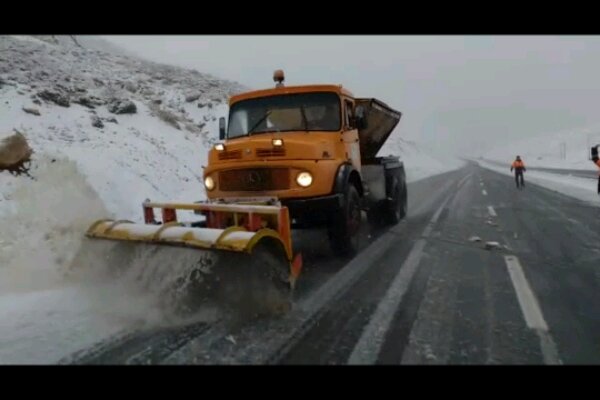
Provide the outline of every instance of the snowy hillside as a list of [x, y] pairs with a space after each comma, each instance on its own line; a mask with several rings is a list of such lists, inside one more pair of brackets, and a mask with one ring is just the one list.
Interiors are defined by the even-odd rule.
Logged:
[[[241, 85], [219, 79], [194, 71], [152, 63], [112, 53], [79, 47], [94, 40], [90, 38], [78, 39], [78, 45], [63, 38], [60, 44], [29, 37], [0, 37], [0, 138], [12, 133], [15, 128], [26, 135], [37, 157], [47, 155], [53, 158], [65, 157], [74, 161], [107, 206], [108, 210], [125, 218], [140, 218], [139, 205], [147, 196], [153, 199], [184, 198], [195, 200], [204, 197], [201, 181], [201, 168], [206, 158], [206, 149], [215, 141], [219, 117], [227, 112], [227, 96], [245, 89]], [[9, 196], [12, 178], [0, 173], [0, 196]]]
[[110, 53], [116, 55], [126, 56], [135, 58], [135, 55], [128, 51], [100, 37], [86, 35], [82, 36], [78, 35], [30, 35], [34, 38], [53, 44], [60, 45], [64, 47], [72, 47], [74, 46], [91, 50], [101, 51], [106, 53]]
[[528, 166], [571, 169], [585, 169], [592, 170], [597, 169], [589, 159], [591, 146], [600, 144], [600, 126], [590, 126], [590, 127], [561, 132], [540, 135], [498, 147], [482, 156], [487, 159], [503, 162], [509, 165], [516, 155], [520, 155]]

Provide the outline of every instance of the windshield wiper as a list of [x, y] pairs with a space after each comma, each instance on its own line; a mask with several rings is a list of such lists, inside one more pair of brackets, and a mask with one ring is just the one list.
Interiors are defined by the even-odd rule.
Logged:
[[306, 116], [305, 109], [303, 105], [300, 105], [300, 108], [303, 121], [305, 129], [308, 133], [309, 130], [308, 125], [308, 121]]
[[264, 115], [264, 116], [260, 118], [258, 122], [248, 131], [247, 135], [250, 136], [257, 127], [271, 114], [271, 110], [268, 110]]

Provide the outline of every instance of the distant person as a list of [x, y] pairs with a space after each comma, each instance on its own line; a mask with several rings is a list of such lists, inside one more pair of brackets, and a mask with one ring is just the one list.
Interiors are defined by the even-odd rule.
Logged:
[[[600, 146], [600, 145], [595, 145], [597, 146], [592, 147], [591, 152], [592, 157], [592, 161], [599, 167], [600, 167], [600, 160], [598, 156], [598, 149]], [[598, 188], [597, 190], [599, 195], [600, 193], [600, 176], [599, 174], [598, 184]]]
[[512, 163], [511, 168], [511, 173], [514, 169], [515, 173], [515, 177], [516, 185], [518, 189], [522, 189], [525, 186], [524, 181], [524, 173], [526, 170], [525, 166], [519, 155], [517, 155], [515, 161]]

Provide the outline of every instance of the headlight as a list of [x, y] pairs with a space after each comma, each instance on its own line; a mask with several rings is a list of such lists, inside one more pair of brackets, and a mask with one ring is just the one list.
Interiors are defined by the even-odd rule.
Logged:
[[283, 140], [281, 139], [272, 139], [272, 145], [275, 147], [279, 147], [283, 146]]
[[313, 180], [313, 179], [312, 175], [308, 172], [303, 172], [299, 173], [296, 179], [296, 181], [299, 185], [303, 187], [307, 187], [311, 185]]
[[210, 191], [214, 189], [215, 186], [213, 178], [209, 176], [207, 176], [204, 180], [204, 182], [206, 189]]
[[220, 143], [219, 143], [214, 146], [214, 148], [218, 151], [223, 151], [225, 148], [224, 144]]

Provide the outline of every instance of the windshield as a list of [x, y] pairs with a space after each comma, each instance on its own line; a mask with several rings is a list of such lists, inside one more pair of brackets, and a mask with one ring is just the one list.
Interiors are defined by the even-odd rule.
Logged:
[[340, 101], [338, 95], [332, 92], [324, 92], [320, 93], [289, 94], [246, 100], [234, 104], [231, 108], [229, 122], [228, 138], [233, 138], [251, 134], [270, 132], [301, 131], [337, 131], [341, 130]]

